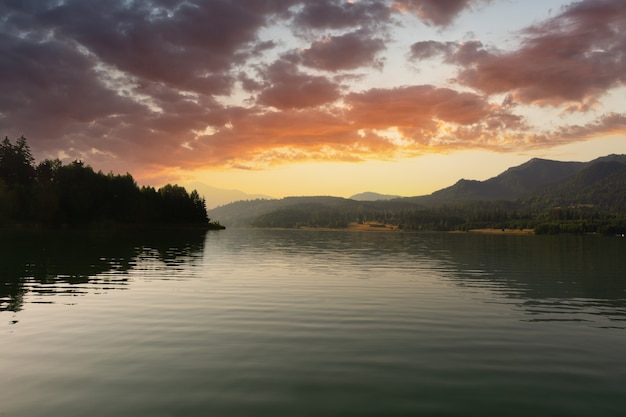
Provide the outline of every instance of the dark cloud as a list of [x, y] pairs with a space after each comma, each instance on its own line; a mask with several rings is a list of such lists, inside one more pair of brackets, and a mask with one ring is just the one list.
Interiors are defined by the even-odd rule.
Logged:
[[310, 48], [303, 51], [302, 54], [303, 64], [313, 68], [331, 71], [350, 70], [365, 66], [382, 67], [382, 61], [376, 59], [377, 54], [386, 48], [382, 39], [376, 38], [372, 38], [370, 33], [363, 31], [359, 31], [337, 36], [330, 36], [322, 40], [313, 43]]
[[263, 78], [268, 80], [269, 85], [261, 93], [258, 98], [258, 103], [263, 105], [270, 106], [280, 109], [295, 109], [313, 107], [329, 103], [336, 100], [340, 97], [340, 91], [339, 86], [322, 76], [314, 76], [299, 72], [297, 66], [284, 60], [279, 60], [264, 71]]
[[441, 42], [430, 40], [428, 41], [420, 41], [411, 45], [410, 50], [410, 58], [414, 60], [422, 60], [444, 55], [448, 55], [457, 49], [457, 44], [453, 42]]
[[99, 119], [119, 114], [133, 114], [142, 111], [142, 107], [133, 101], [120, 95], [106, 87], [96, 74], [95, 63], [92, 57], [80, 53], [74, 48], [53, 39], [45, 42], [0, 33], [0, 48], [3, 52], [0, 56], [0, 114], [0, 125], [6, 129], [6, 134], [24, 133], [44, 141], [57, 140], [68, 129], [73, 129], [79, 124], [88, 125]]
[[173, 87], [202, 91], [208, 94], [226, 94], [229, 90], [229, 84], [217, 83], [212, 79], [215, 74], [227, 70], [236, 64], [244, 62], [246, 55], [239, 50], [256, 40], [256, 31], [266, 22], [261, 15], [256, 15], [232, 2], [211, 1], [195, 4], [184, 2], [171, 9], [151, 9], [149, 2], [131, 3], [116, 2], [112, 3], [82, 1], [67, 2], [39, 17], [40, 23], [55, 31], [55, 36], [75, 41], [106, 63], [139, 78], [165, 83]]
[[156, 149], [174, 149], [194, 139], [196, 131], [202, 131], [208, 126], [224, 124], [224, 109], [211, 97], [230, 94], [236, 78], [232, 70], [253, 56], [259, 56], [276, 45], [272, 40], [259, 42], [257, 32], [273, 16], [284, 15], [295, 1], [181, 1], [109, 2], [68, 0], [64, 2], [50, 1], [27, 2], [1, 1], [0, 54], [0, 127], [5, 135], [16, 136], [23, 133], [33, 139], [32, 148], [43, 157], [55, 156], [59, 153], [96, 162], [99, 156], [128, 161], [148, 162], [166, 158], [168, 153]]
[[296, 26], [312, 29], [337, 29], [358, 27], [375, 25], [389, 21], [391, 11], [388, 4], [384, 1], [376, 0], [367, 0], [354, 2], [350, 2], [343, 0], [317, 0], [313, 1], [305, 2], [302, 9], [296, 16], [294, 22]]

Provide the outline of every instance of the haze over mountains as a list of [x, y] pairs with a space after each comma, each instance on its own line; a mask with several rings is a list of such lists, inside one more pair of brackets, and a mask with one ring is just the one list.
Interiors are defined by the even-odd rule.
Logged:
[[461, 179], [452, 186], [436, 191], [429, 195], [400, 198], [384, 194], [368, 193], [358, 194], [349, 199], [337, 197], [288, 197], [281, 199], [265, 199], [235, 202], [209, 210], [209, 216], [225, 225], [242, 226], [265, 224], [260, 218], [293, 218], [293, 222], [284, 224], [320, 224], [334, 216], [349, 219], [362, 213], [382, 212], [396, 214], [410, 210], [439, 210], [443, 207], [473, 205], [472, 212], [477, 211], [476, 204], [480, 203], [485, 210], [490, 211], [496, 206], [512, 210], [531, 210], [535, 212], [556, 207], [592, 207], [596, 210], [623, 214], [626, 210], [626, 155], [608, 155], [589, 162], [565, 162], [534, 158], [521, 165], [510, 168], [497, 176], [483, 181]]
[[223, 189], [211, 186], [201, 182], [192, 182], [184, 185], [191, 190], [196, 189], [201, 196], [204, 196], [207, 209], [212, 209], [216, 207], [228, 204], [232, 202], [245, 200], [266, 199], [272, 199], [273, 197], [261, 194], [249, 194], [239, 190]]

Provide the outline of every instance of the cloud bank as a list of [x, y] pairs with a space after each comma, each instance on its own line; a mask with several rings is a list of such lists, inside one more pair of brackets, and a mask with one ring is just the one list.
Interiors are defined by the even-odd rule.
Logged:
[[[167, 0], [112, 2], [83, 0], [43, 1], [34, 2], [0, 1], [0, 132], [12, 138], [24, 133], [38, 157], [80, 158], [104, 170], [130, 171], [145, 179], [156, 178], [171, 170], [192, 170], [224, 167], [258, 169], [275, 164], [305, 160], [333, 160], [354, 161], [391, 158], [460, 149], [487, 149], [502, 152], [552, 146], [626, 131], [625, 109], [608, 100], [612, 95], [623, 94], [626, 77], [626, 0], [586, 0], [570, 3], [547, 18], [510, 35], [519, 41], [513, 49], [475, 39], [444, 39], [461, 16], [471, 18], [478, 8], [488, 8], [494, 1], [467, 0], [360, 0], [189, 1]], [[414, 76], [390, 81], [395, 85], [377, 85], [370, 80], [390, 70], [391, 57], [400, 50]], [[420, 70], [431, 65], [449, 68], [455, 76], [437, 83], [420, 79]], [[543, 125], [528, 115], [540, 108], [561, 117]], [[407, 32], [407, 20], [415, 26]]]

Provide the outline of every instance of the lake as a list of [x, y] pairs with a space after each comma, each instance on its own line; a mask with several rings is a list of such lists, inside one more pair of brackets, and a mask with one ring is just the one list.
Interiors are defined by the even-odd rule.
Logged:
[[231, 229], [215, 232], [144, 233], [84, 232], [3, 232], [0, 243], [0, 417], [35, 416], [476, 416], [553, 416], [626, 415], [626, 238], [591, 236], [531, 236], [424, 233]]

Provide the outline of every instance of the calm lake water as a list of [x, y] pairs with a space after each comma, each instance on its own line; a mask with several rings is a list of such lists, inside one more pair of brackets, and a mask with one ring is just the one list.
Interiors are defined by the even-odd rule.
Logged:
[[64, 232], [55, 234], [3, 232], [0, 242], [0, 416], [152, 416], [531, 416], [626, 416], [626, 239], [591, 236], [515, 236], [229, 229], [217, 232], [162, 235]]

